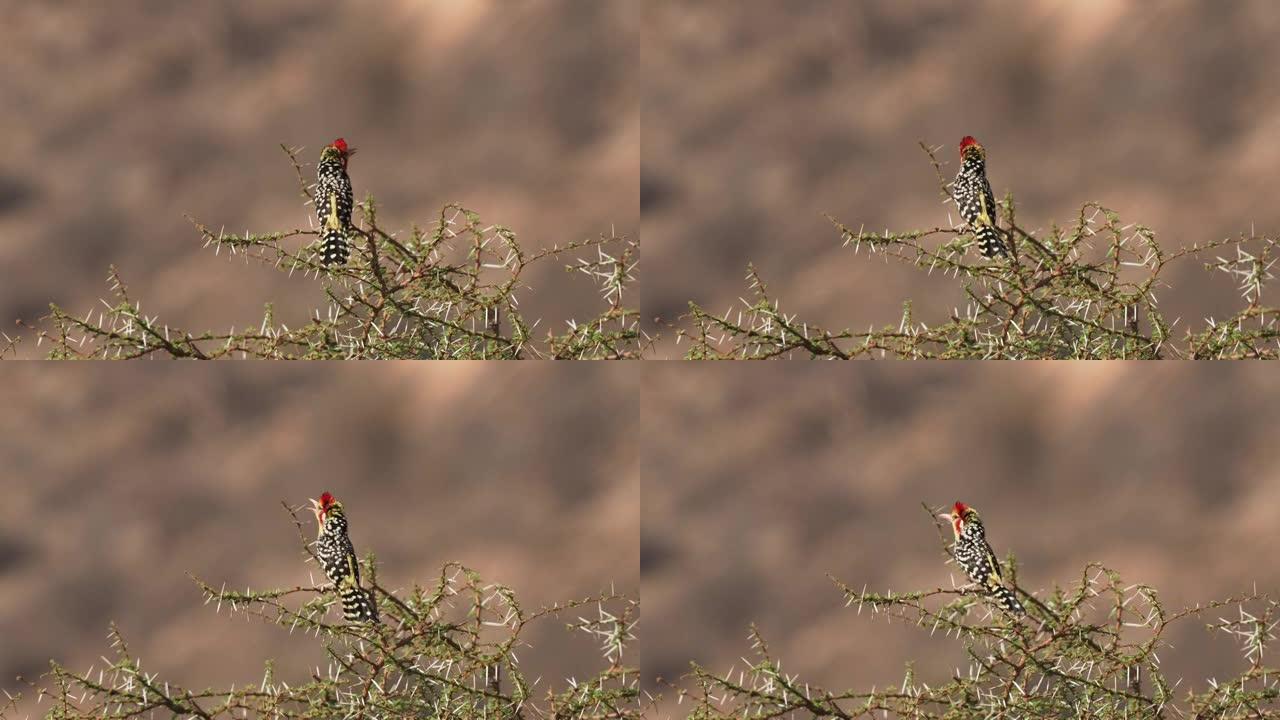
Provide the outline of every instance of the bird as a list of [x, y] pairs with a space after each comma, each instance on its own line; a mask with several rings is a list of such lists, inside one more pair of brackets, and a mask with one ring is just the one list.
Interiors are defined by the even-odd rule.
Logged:
[[350, 238], [352, 234], [351, 216], [354, 203], [352, 186], [348, 172], [348, 162], [351, 155], [355, 154], [355, 148], [349, 147], [344, 138], [337, 138], [334, 142], [324, 147], [317, 168], [317, 187], [314, 201], [321, 234], [321, 261], [326, 266], [343, 264], [348, 260], [350, 253]]
[[962, 502], [956, 501], [949, 513], [940, 513], [939, 516], [950, 520], [954, 535], [952, 554], [956, 562], [979, 589], [1005, 611], [1015, 616], [1025, 615], [1026, 611], [1013, 591], [1004, 585], [999, 562], [986, 539], [984, 526], [976, 510]]
[[348, 534], [347, 518], [342, 503], [327, 491], [322, 493], [319, 499], [310, 499], [318, 524], [318, 534], [314, 545], [317, 558], [325, 574], [338, 593], [342, 604], [344, 619], [348, 622], [379, 623], [378, 617], [371, 593], [361, 587], [358, 561]]
[[973, 136], [964, 136], [959, 146], [961, 165], [952, 187], [952, 196], [960, 214], [978, 241], [981, 253], [988, 258], [1008, 255], [1008, 250], [997, 224], [997, 211], [990, 183], [986, 175], [985, 158], [985, 149]]

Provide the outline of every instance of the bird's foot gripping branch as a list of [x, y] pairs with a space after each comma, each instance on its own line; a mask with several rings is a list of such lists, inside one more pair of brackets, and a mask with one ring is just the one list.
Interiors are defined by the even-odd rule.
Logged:
[[[868, 321], [862, 330], [825, 328], [784, 310], [753, 265], [748, 267], [749, 297], [722, 313], [693, 303], [678, 336], [689, 358], [760, 359], [802, 357], [844, 359], [859, 357], [1056, 359], [1085, 358], [1252, 358], [1280, 358], [1280, 306], [1262, 301], [1280, 257], [1280, 238], [1252, 233], [1168, 250], [1148, 226], [1122, 222], [1118, 214], [1096, 202], [1085, 203], [1069, 226], [1030, 231], [1020, 226], [1012, 194], [995, 204], [985, 177], [985, 151], [975, 143], [962, 144], [963, 168], [953, 183], [946, 180], [934, 149], [921, 144], [934, 166], [943, 201], [958, 205], [960, 225], [876, 234], [827, 216], [845, 248], [906, 266], [954, 285], [954, 297], [931, 308], [904, 298], [902, 316], [878, 328]], [[1196, 274], [1174, 270], [1198, 259], [1212, 274], [1235, 285], [1241, 307], [1230, 316], [1195, 318], [1188, 322], [1167, 316], [1158, 299], [1176, 277], [1181, 291]]]
[[[123, 359], [157, 356], [204, 359], [226, 357], [282, 358], [563, 359], [623, 359], [639, 357], [652, 342], [639, 329], [638, 313], [624, 302], [635, 281], [639, 241], [612, 234], [535, 249], [525, 247], [511, 228], [483, 223], [478, 214], [457, 204], [445, 205], [426, 229], [415, 227], [401, 234], [382, 227], [373, 198], [353, 204], [345, 174], [346, 157], [354, 151], [341, 140], [325, 148], [314, 194], [293, 149], [285, 148], [295, 167], [302, 195], [316, 206], [318, 228], [266, 233], [227, 234], [192, 220], [204, 247], [221, 256], [269, 266], [286, 275], [314, 278], [320, 285], [324, 300], [305, 317], [279, 318], [269, 301], [262, 316], [221, 330], [193, 331], [174, 327], [131, 295], [114, 265], [108, 278], [112, 296], [82, 315], [55, 305], [34, 332], [51, 357]], [[586, 282], [575, 292], [590, 309], [579, 315], [550, 321], [529, 318], [521, 308], [531, 271], [558, 267]], [[0, 354], [17, 352], [15, 340], [0, 345]], [[545, 284], [555, 275], [543, 273]]]
[[[1154, 588], [1123, 581], [1117, 572], [1091, 562], [1073, 584], [1035, 595], [1019, 589], [1012, 571], [1002, 580], [1025, 599], [1026, 612], [1011, 612], [1002, 598], [983, 585], [881, 593], [856, 588], [832, 577], [848, 608], [871, 617], [913, 626], [927, 636], [929, 658], [908, 665], [901, 681], [887, 688], [828, 690], [811, 684], [795, 673], [786, 672], [754, 626], [751, 630], [755, 658], [723, 675], [696, 665], [680, 695], [698, 720], [735, 720], [739, 718], [935, 718], [953, 720], [1056, 718], [1115, 720], [1134, 718], [1212, 718], [1219, 720], [1280, 717], [1280, 668], [1263, 663], [1280, 625], [1280, 604], [1271, 596], [1255, 591], [1177, 611], [1166, 610]], [[1168, 639], [1177, 632], [1182, 643], [1190, 643], [1197, 624], [1207, 624], [1208, 642], [1219, 642], [1239, 653], [1228, 675], [1215, 678], [1173, 678], [1161, 664], [1179, 651]], [[945, 551], [969, 575], [962, 558], [973, 538], [968, 529], [981, 528], [960, 503], [952, 516], [956, 545]]]
[[[291, 675], [268, 660], [262, 675], [229, 688], [188, 689], [145, 669], [113, 626], [110, 637], [115, 656], [81, 674], [54, 662], [41, 683], [32, 683], [32, 689], [50, 709], [48, 717], [62, 720], [125, 719], [174, 716], [226, 720], [246, 717], [301, 718], [415, 718], [447, 720], [490, 720], [494, 718], [577, 720], [604, 718], [636, 720], [642, 716], [637, 671], [625, 664], [639, 610], [637, 600], [611, 592], [532, 610], [524, 609], [509, 588], [482, 580], [474, 571], [455, 563], [446, 564], [432, 584], [394, 593], [379, 583], [368, 558], [364, 584], [378, 607], [381, 623], [345, 622], [342, 603], [331, 585], [240, 592], [194, 578], [214, 612], [258, 618], [287, 632], [313, 636], [317, 641], [317, 659], [303, 663], [303, 670]], [[598, 651], [597, 669], [584, 677], [528, 677], [519, 658], [539, 654], [527, 641], [532, 628], [540, 625], [563, 628]], [[296, 515], [294, 521], [308, 554], [318, 561]]]

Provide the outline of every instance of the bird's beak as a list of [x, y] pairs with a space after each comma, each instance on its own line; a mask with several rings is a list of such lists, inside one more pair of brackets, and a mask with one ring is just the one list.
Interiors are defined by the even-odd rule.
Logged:
[[940, 513], [939, 512], [938, 517], [950, 519], [951, 517], [951, 513], [949, 512], [943, 512], [945, 513]]
[[320, 501], [316, 499], [308, 499], [312, 505], [312, 510], [318, 519], [322, 512]]

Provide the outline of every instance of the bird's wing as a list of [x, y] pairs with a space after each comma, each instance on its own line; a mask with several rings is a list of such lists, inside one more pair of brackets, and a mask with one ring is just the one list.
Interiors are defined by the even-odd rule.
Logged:
[[980, 205], [980, 218], [981, 222], [994, 227], [996, 224], [997, 212], [994, 200], [993, 194], [988, 184], [979, 195]]
[[351, 580], [354, 587], [360, 587], [359, 566], [358, 562], [353, 554], [348, 554], [348, 570], [347, 577]]
[[985, 580], [988, 586], [1002, 586], [1003, 582], [1001, 572], [1001, 566], [999, 561], [991, 550], [988, 547], [987, 554], [987, 560], [990, 571], [988, 576]]
[[342, 228], [338, 213], [338, 204], [336, 194], [330, 194], [329, 211], [325, 223], [325, 229], [334, 229], [341, 230]]

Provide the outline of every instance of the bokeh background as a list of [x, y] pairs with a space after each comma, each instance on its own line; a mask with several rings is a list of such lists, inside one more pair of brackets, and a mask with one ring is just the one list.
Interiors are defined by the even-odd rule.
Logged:
[[[840, 0], [654, 0], [644, 3], [641, 89], [645, 124], [640, 200], [646, 233], [644, 315], [674, 322], [692, 299], [716, 313], [741, 304], [747, 263], [754, 262], [784, 310], [837, 330], [898, 322], [903, 300], [912, 297], [917, 318], [933, 325], [965, 301], [956, 281], [842, 250], [838, 231], [821, 215], [826, 212], [855, 229], [924, 229], [946, 224], [953, 205], [941, 203], [933, 168], [917, 143], [939, 146], [948, 179], [957, 171], [956, 144], [969, 133], [987, 146], [989, 175], [997, 195], [1014, 191], [1021, 225], [1032, 231], [1072, 220], [1086, 201], [1101, 201], [1128, 222], [1147, 224], [1168, 248], [1256, 231], [1274, 236], [1280, 228], [1280, 205], [1274, 201], [1280, 162], [1280, 89], [1272, 69], [1280, 65], [1280, 4], [1261, 0], [1235, 3], [1106, 1], [848, 2]], [[1241, 307], [1231, 281], [1189, 262], [1167, 276], [1175, 286], [1159, 295], [1167, 312], [1185, 324]], [[677, 356], [681, 349], [668, 342], [662, 351]]]
[[[1280, 377], [1270, 368], [1088, 364], [1018, 366], [938, 365], [872, 365], [852, 374], [829, 366], [656, 366], [642, 421], [642, 587], [646, 621], [642, 667], [651, 690], [657, 677], [676, 683], [694, 660], [721, 674], [752, 655], [747, 626], [754, 621], [784, 670], [831, 689], [897, 686], [910, 659], [924, 682], [943, 682], [966, 661], [957, 641], [849, 608], [827, 573], [858, 589], [905, 591], [947, 587], [957, 575], [921, 502], [940, 507], [962, 499], [981, 511], [996, 553], [1015, 552], [1021, 585], [1034, 593], [1077, 582], [1086, 563], [1097, 560], [1120, 572], [1127, 582], [1153, 585], [1169, 610], [1258, 590], [1280, 595], [1280, 569], [1273, 560], [1280, 493], [1280, 451], [1274, 429], [1280, 422]], [[1235, 639], [1210, 634], [1193, 620], [1165, 636], [1174, 646], [1160, 655], [1170, 677], [1187, 679], [1179, 693], [1245, 668]], [[665, 709], [676, 712], [669, 689]]]
[[[53, 658], [80, 672], [109, 654], [108, 624], [114, 620], [145, 667], [167, 681], [198, 687], [260, 682], [263, 660], [275, 658], [281, 680], [301, 683], [325, 656], [315, 639], [206, 606], [188, 571], [215, 585], [266, 589], [308, 584], [315, 572], [280, 501], [299, 506], [328, 489], [346, 504], [356, 552], [377, 554], [380, 584], [393, 589], [434, 583], [444, 562], [459, 560], [490, 581], [507, 584], [529, 610], [616, 589], [635, 598], [639, 590], [639, 502], [634, 375], [604, 364], [580, 367], [432, 363], [276, 368], [237, 366], [199, 374], [176, 366], [6, 367], [0, 385], [6, 408], [0, 423], [0, 690], [18, 691], [17, 674], [34, 680]], [[520, 659], [544, 687], [603, 667], [595, 638], [565, 629], [576, 613], [532, 624]], [[42, 714], [29, 693], [14, 717]]]
[[[313, 209], [300, 197], [293, 168], [278, 145], [303, 146], [302, 159], [313, 164], [323, 145], [342, 135], [360, 150], [350, 166], [358, 199], [371, 192], [380, 203], [379, 223], [391, 231], [430, 226], [445, 203], [455, 201], [514, 231], [529, 249], [616, 233], [636, 237], [639, 218], [638, 4], [619, 0], [389, 0], [372, 6], [362, 2], [178, 3], [141, 0], [122, 4], [6, 3], [0, 43], [6, 50], [6, 70], [0, 77], [0, 130], [7, 145], [0, 173], [0, 328], [13, 334], [15, 318], [31, 323], [47, 313], [50, 301], [81, 314], [107, 294], [107, 267], [114, 263], [145, 310], [173, 326], [197, 329], [258, 326], [264, 302], [275, 301], [277, 319], [295, 328], [324, 300], [320, 282], [202, 250], [199, 234], [183, 215], [232, 233], [306, 229]], [[589, 279], [567, 276], [554, 261], [526, 278], [533, 288], [519, 297], [530, 317], [557, 324], [568, 318], [593, 316], [602, 306]], [[22, 355], [39, 354], [33, 343], [25, 343]]]

